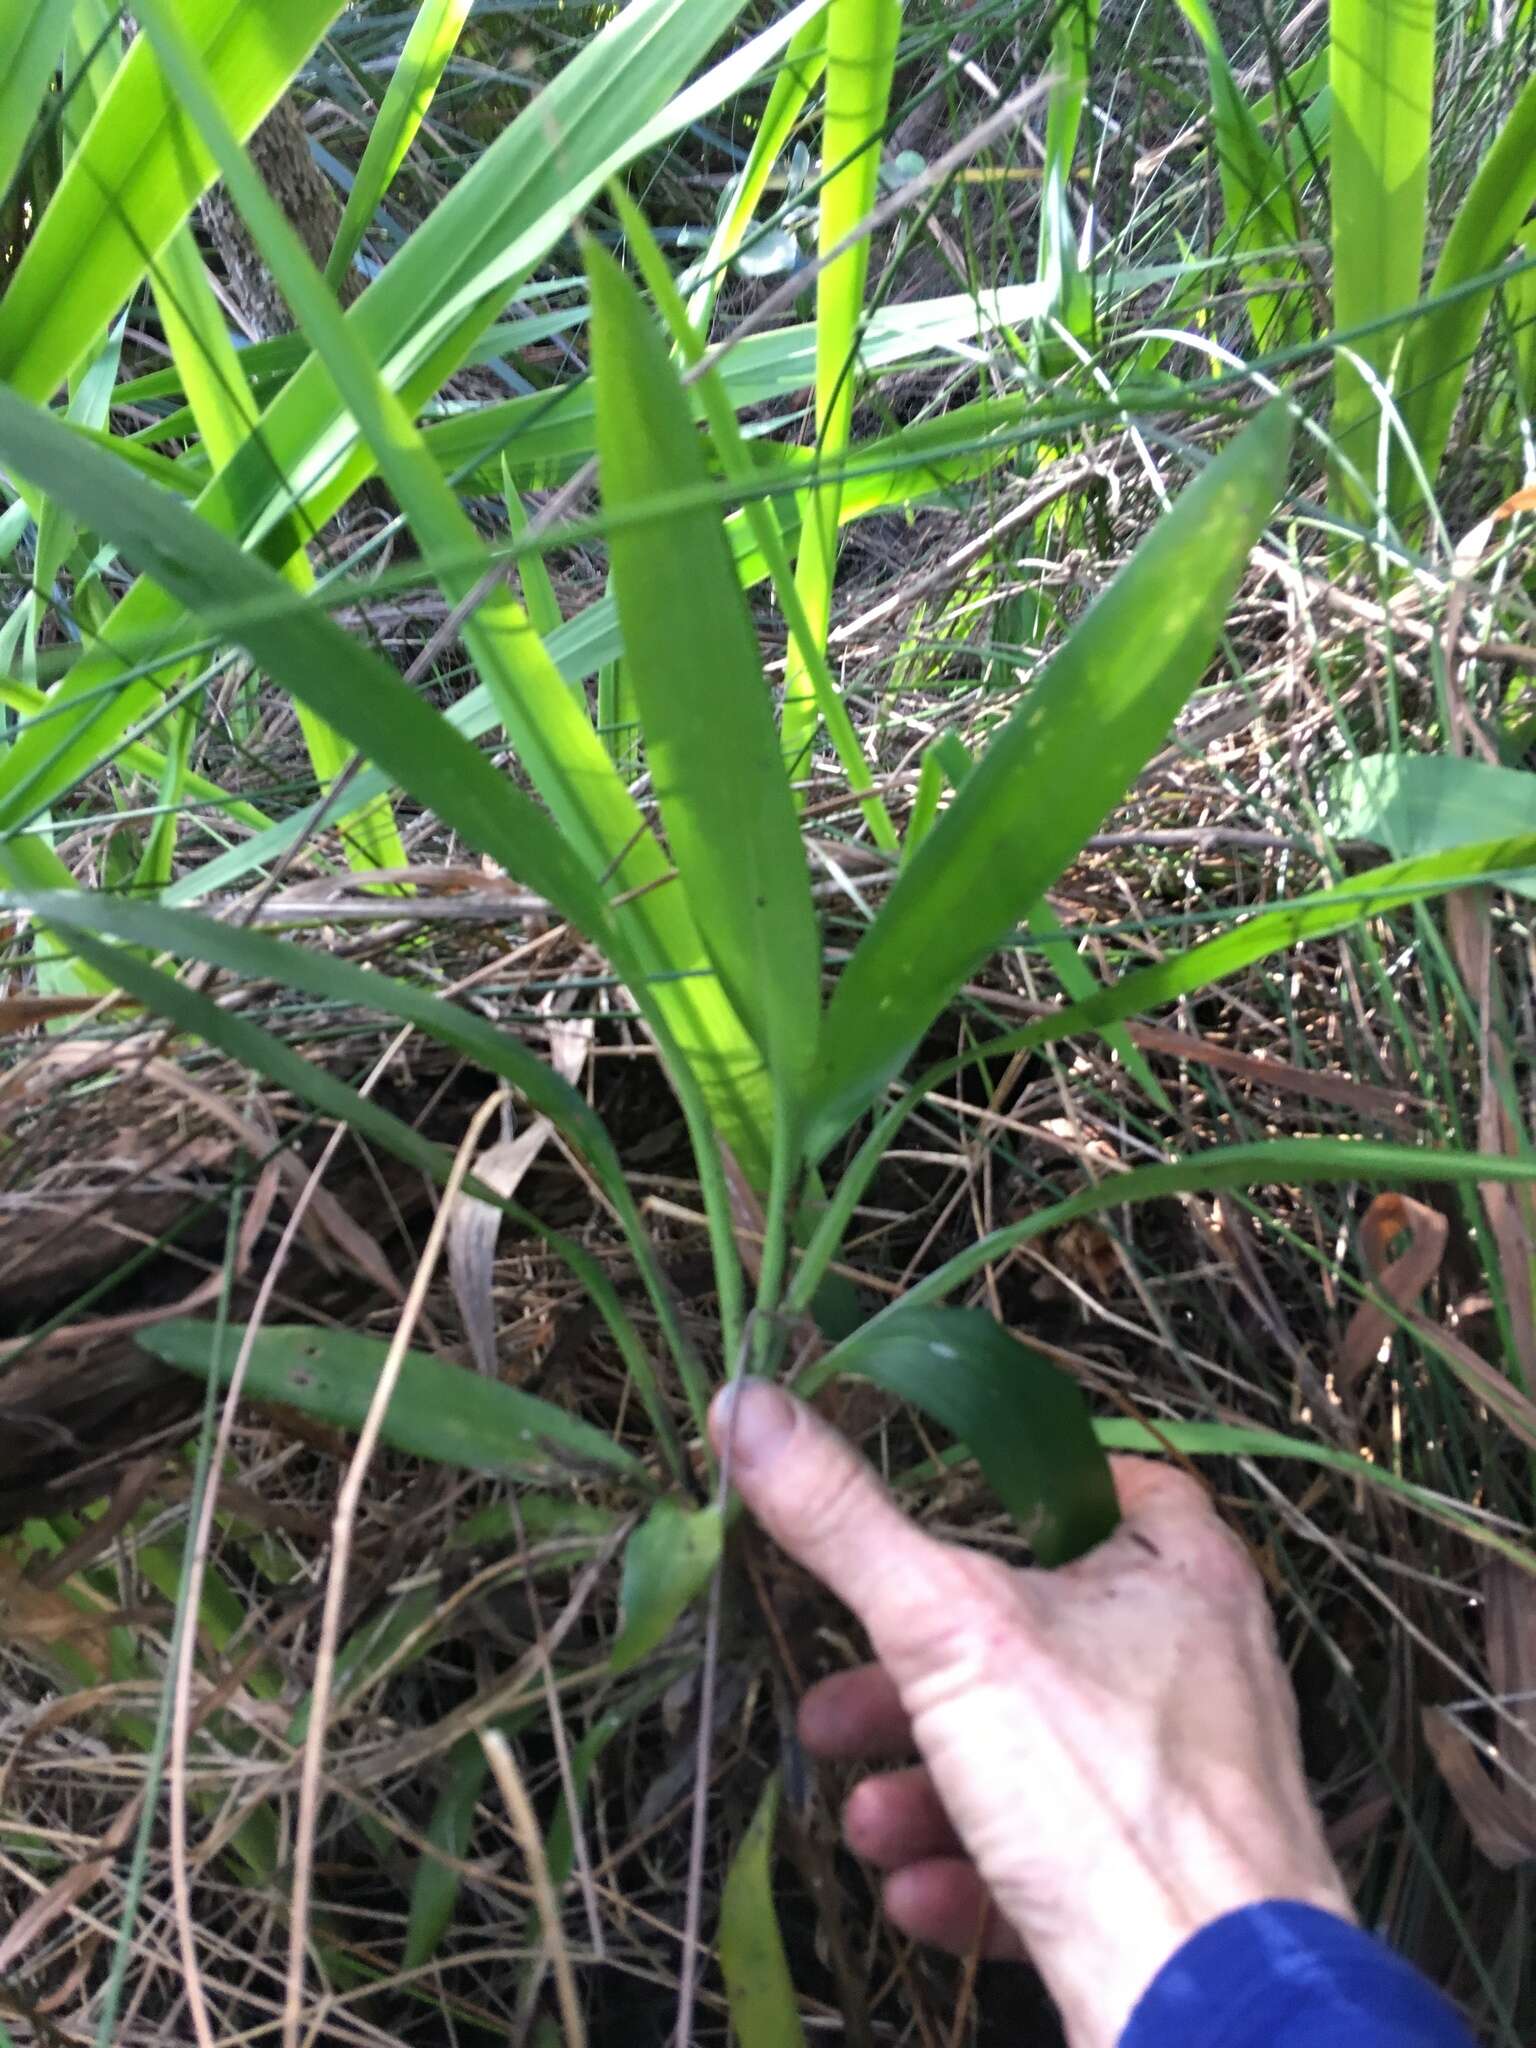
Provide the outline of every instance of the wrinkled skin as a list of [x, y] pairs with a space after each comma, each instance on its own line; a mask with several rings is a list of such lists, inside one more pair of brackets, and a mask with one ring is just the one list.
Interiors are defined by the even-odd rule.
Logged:
[[1032, 1958], [1061, 2010], [1073, 2048], [1111, 2048], [1156, 1972], [1198, 1928], [1243, 1905], [1284, 1897], [1352, 1916], [1303, 1779], [1294, 1702], [1258, 1573], [1194, 1480], [1145, 1459], [1114, 1461], [1123, 1523], [1100, 1549], [1057, 1572], [1025, 1571], [925, 1535], [901, 1513], [869, 1468], [815, 1413], [777, 1389], [750, 1382], [716, 1401], [711, 1430], [719, 1447], [731, 1433], [730, 1475], [765, 1531], [850, 1607], [868, 1634], [877, 1662], [824, 1680], [803, 1699], [799, 1730], [808, 1749], [839, 1760], [921, 1760], [860, 1782], [846, 1805], [849, 1846], [883, 1871], [886, 1913], [908, 1936], [967, 1953], [981, 1930], [987, 1954]]

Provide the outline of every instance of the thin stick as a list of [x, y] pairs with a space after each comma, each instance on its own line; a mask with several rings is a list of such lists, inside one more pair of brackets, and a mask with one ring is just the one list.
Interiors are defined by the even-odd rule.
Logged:
[[[262, 1281], [231, 1373], [192, 1538], [183, 1596], [190, 1617], [198, 1612], [217, 1505], [219, 1476], [227, 1466], [233, 1430], [249, 1360], [300, 1227], [348, 1128], [339, 1124], [327, 1141], [316, 1164], [292, 1208]], [[170, 1782], [170, 1859], [175, 1920], [189, 2008], [199, 2048], [215, 2048], [215, 2038], [198, 1967], [192, 1910], [188, 1851], [186, 1779], [191, 1723], [191, 1693], [197, 1646], [197, 1629], [189, 1625], [180, 1634], [174, 1671]], [[387, 1046], [359, 1091], [365, 1096], [377, 1085], [396, 1053], [412, 1034], [408, 1026]]]
[[329, 1570], [316, 1661], [312, 1705], [305, 1738], [297, 1817], [289, 1947], [283, 2018], [283, 2048], [300, 2048], [306, 1950], [325, 1733], [331, 1702], [354, 1529], [362, 1491], [425, 1297], [446, 1240], [449, 1221], [463, 1182], [468, 1177], [486, 1125], [511, 1094], [500, 1089], [477, 1110], [460, 1145], [369, 1406], [356, 1447], [338, 1493]]
[[497, 1729], [480, 1729], [479, 1739], [506, 1806], [512, 1829], [522, 1854], [540, 1918], [544, 1940], [555, 1981], [565, 2035], [565, 2048], [585, 2048], [586, 2036], [574, 1972], [542, 1838], [534, 1812], [506, 1739]]

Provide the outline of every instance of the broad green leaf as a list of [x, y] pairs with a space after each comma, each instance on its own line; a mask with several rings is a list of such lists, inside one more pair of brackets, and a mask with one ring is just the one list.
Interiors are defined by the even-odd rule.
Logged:
[[806, 2039], [776, 1913], [772, 1879], [773, 1847], [781, 1784], [775, 1775], [769, 1778], [752, 1820], [733, 1857], [722, 1892], [718, 1946], [733, 2034], [740, 2048], [805, 2048]]
[[[383, 1427], [383, 1441], [399, 1451], [471, 1471], [512, 1476], [570, 1464], [577, 1470], [604, 1469], [635, 1479], [644, 1475], [638, 1459], [603, 1433], [559, 1407], [461, 1367], [412, 1350], [406, 1353]], [[244, 1385], [247, 1398], [288, 1406], [351, 1432], [364, 1423], [389, 1346], [382, 1338], [306, 1325], [269, 1325], [258, 1331], [251, 1348]], [[176, 1317], [139, 1334], [140, 1346], [169, 1365], [227, 1387], [246, 1331], [242, 1327]]]
[[0, 19], [0, 197], [4, 196], [23, 159], [50, 82], [59, 62], [69, 21], [58, 0], [13, 0]]
[[[695, 375], [718, 462], [730, 483], [746, 493], [740, 511], [766, 567], [796, 650], [809, 671], [818, 706], [852, 791], [860, 796], [861, 809], [876, 846], [894, 855], [899, 843], [883, 801], [874, 788], [875, 777], [851, 717], [837, 687], [818, 636], [801, 603], [777, 508], [767, 502], [756, 487], [763, 479], [762, 466], [742, 432], [733, 407], [712, 364], [706, 363], [703, 337], [694, 329], [680, 294], [642, 212], [617, 184], [610, 190], [625, 233], [676, 349]], [[732, 545], [738, 579], [746, 581], [746, 566]], [[796, 458], [805, 451], [785, 450]]]
[[608, 529], [610, 572], [656, 796], [677, 869], [700, 933], [735, 1009], [745, 1018], [780, 1086], [798, 1095], [814, 1059], [820, 1006], [819, 936], [801, 842], [755, 636], [719, 517], [709, 506], [669, 514], [665, 497], [706, 483], [702, 451], [660, 334], [614, 261], [592, 243], [588, 249], [601, 488]]
[[1291, 429], [1284, 405], [1275, 401], [1247, 426], [1181, 495], [1054, 656], [903, 871], [838, 982], [825, 1022], [813, 1146], [823, 1151], [893, 1076], [957, 987], [1029, 911], [1142, 769], [1206, 667], [1235, 584], [1284, 484]]
[[[46, 400], [89, 356], [104, 325], [127, 301], [150, 261], [175, 231], [212, 180], [212, 161], [164, 76], [148, 37], [138, 36], [118, 69], [80, 148], [35, 230], [0, 304], [0, 381], [33, 400]], [[182, 30], [206, 62], [228, 119], [242, 138], [258, 125], [341, 7], [342, 0], [266, 0], [257, 8], [242, 0], [180, 0]]]
[[665, 1497], [655, 1503], [626, 1545], [621, 1589], [619, 1630], [610, 1653], [610, 1668], [616, 1675], [633, 1668], [661, 1644], [685, 1609], [708, 1582], [719, 1561], [723, 1542], [721, 1514], [714, 1505], [697, 1510]]
[[[1209, 0], [1177, 0], [1205, 50], [1212, 95], [1211, 120], [1226, 221], [1233, 249], [1242, 252], [1275, 252], [1297, 247], [1304, 239], [1304, 225], [1292, 185], [1292, 170], [1280, 148], [1268, 142], [1230, 67]], [[1311, 338], [1312, 319], [1306, 296], [1307, 272], [1298, 257], [1270, 254], [1243, 266], [1239, 274], [1255, 291], [1247, 306], [1258, 349], [1264, 351]]]
[[[1332, 113], [1331, 179], [1334, 324], [1338, 330], [1362, 329], [1412, 307], [1418, 301], [1425, 239], [1435, 56], [1435, 0], [1332, 0], [1330, 33]], [[1379, 403], [1356, 365], [1343, 353], [1336, 354], [1332, 435], [1336, 452], [1353, 466], [1373, 495], [1380, 421]], [[1403, 334], [1400, 325], [1379, 325], [1351, 346], [1383, 383], [1390, 379], [1392, 360]], [[1335, 499], [1361, 516], [1369, 509], [1342, 467], [1335, 466]]]
[[817, 1369], [817, 1384], [834, 1375], [870, 1380], [921, 1410], [968, 1445], [994, 1491], [1044, 1565], [1067, 1563], [1105, 1538], [1118, 1520], [1110, 1470], [1094, 1435], [1087, 1404], [1076, 1382], [981, 1311], [932, 1309], [897, 1304], [833, 1351]]
[[370, 221], [417, 134], [473, 4], [473, 0], [422, 0], [369, 135], [325, 270], [325, 280], [334, 290], [348, 271]]
[[[1536, 75], [1531, 76], [1484, 158], [1452, 224], [1430, 282], [1427, 307], [1407, 333], [1399, 382], [1401, 413], [1427, 478], [1434, 482], [1444, 454], [1457, 404], [1473, 359], [1493, 290], [1458, 292], [1470, 279], [1496, 269], [1511, 249], [1536, 195]], [[1393, 449], [1396, 506], [1401, 511], [1416, 485], [1399, 449]]]
[[[1337, 838], [1373, 840], [1401, 859], [1423, 856], [1485, 840], [1491, 831], [1514, 837], [1536, 833], [1536, 776], [1526, 771], [1454, 756], [1397, 754], [1364, 757], [1339, 767], [1330, 778], [1329, 828]], [[1524, 896], [1536, 898], [1536, 872], [1502, 875], [1498, 885]]]
[[[899, 0], [830, 0], [826, 16], [826, 90], [817, 253], [825, 262], [817, 277], [815, 423], [818, 459], [835, 473], [818, 486], [803, 533], [795, 583], [812, 630], [824, 642], [830, 616], [839, 529], [839, 485], [835, 471], [849, 439], [858, 374], [857, 356], [869, 259], [868, 237], [862, 236], [835, 258], [830, 254], [852, 235], [874, 206], [901, 16]], [[808, 771], [819, 714], [809, 672], [792, 643], [787, 663], [782, 720], [782, 749], [792, 776], [803, 777]]]

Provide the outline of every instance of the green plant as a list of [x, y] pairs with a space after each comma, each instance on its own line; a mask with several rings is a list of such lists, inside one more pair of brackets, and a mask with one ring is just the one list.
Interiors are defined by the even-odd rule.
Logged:
[[[1071, 1558], [1110, 1524], [1105, 1447], [1310, 1464], [1371, 1501], [1518, 1559], [1520, 1545], [1407, 1458], [1393, 1466], [1277, 1423], [1095, 1416], [1052, 1358], [964, 1300], [984, 1272], [1076, 1223], [1175, 1196], [1438, 1179], [1457, 1197], [1536, 1178], [1528, 1158], [1318, 1138], [1186, 1145], [1132, 1024], [1255, 966], [1281, 962], [1467, 887], [1526, 887], [1536, 849], [1522, 797], [1431, 834], [1397, 828], [1413, 764], [1348, 819], [1396, 858], [1161, 944], [1151, 965], [1110, 943], [1116, 977], [1102, 987], [1048, 895], [1142, 775], [1207, 679], [1254, 549], [1311, 476], [1293, 466], [1293, 402], [1252, 406], [1243, 380], [1176, 381], [1166, 340], [1139, 338], [1120, 375], [1116, 322], [1154, 288], [1195, 316], [1213, 278], [1239, 279], [1244, 333], [1280, 364], [1324, 338], [1305, 228], [1313, 168], [1331, 152], [1334, 323], [1397, 390], [1421, 468], [1434, 479], [1481, 326], [1528, 192], [1529, 86], [1481, 164], [1413, 320], [1419, 272], [1361, 264], [1371, 234], [1424, 235], [1417, 167], [1429, 109], [1392, 135], [1340, 39], [1383, 32], [1380, 9], [1334, 7], [1332, 101], [1317, 50], [1250, 105], [1203, 5], [1182, 5], [1207, 57], [1224, 235], [1208, 258], [1080, 263], [1073, 202], [1098, 10], [1072, 6], [1056, 19], [1035, 278], [871, 308], [865, 234], [904, 46], [896, 7], [840, 1], [750, 12], [734, 0], [641, 0], [604, 20], [390, 257], [346, 314], [335, 299], [473, 14], [426, 0], [400, 53], [329, 264], [308, 259], [238, 149], [338, 10], [288, 5], [255, 64], [224, 61], [250, 10], [146, 0], [132, 56], [107, 65], [102, 102], [149, 136], [132, 162], [97, 123], [37, 221], [0, 307], [0, 464], [20, 495], [0, 526], [83, 629], [0, 682], [15, 723], [0, 762], [0, 859], [46, 992], [120, 990], [200, 1053], [214, 1053], [445, 1187], [450, 1152], [204, 980], [209, 972], [409, 1028], [506, 1085], [561, 1132], [621, 1240], [631, 1296], [587, 1241], [486, 1188], [586, 1295], [623, 1374], [627, 1436], [408, 1348], [380, 1413], [386, 1342], [297, 1323], [169, 1321], [143, 1338], [149, 1354], [222, 1389], [241, 1355], [247, 1393], [418, 1457], [509, 1481], [502, 1523], [589, 1552], [626, 1538], [620, 1614], [602, 1638], [616, 1692], [570, 1760], [546, 1853], [557, 1887], [576, 1866], [577, 1819], [596, 1757], [676, 1676], [677, 1625], [726, 1557], [731, 1517], [693, 1445], [717, 1380], [815, 1349], [801, 1385], [869, 1379], [964, 1445], [1042, 1562]], [[298, 858], [401, 869], [407, 819], [433, 820], [591, 942], [681, 1104], [708, 1231], [718, 1317], [703, 1339], [683, 1314], [603, 1116], [510, 1031], [438, 991], [414, 940], [386, 971], [194, 906]], [[1167, 506], [1090, 607], [1061, 585], [985, 653], [990, 684], [969, 731], [922, 729], [915, 801], [903, 822], [881, 735], [850, 714], [829, 633], [841, 533], [852, 521], [1007, 485], [1088, 427], [1105, 439], [1128, 425]], [[860, 1324], [856, 1216], [905, 1128], [951, 1082], [1099, 1039], [1120, 1062], [1145, 1163], [987, 1226]], [[708, 345], [723, 269], [741, 249], [807, 108], [822, 135], [814, 320]], [[773, 78], [702, 262], [674, 271], [623, 182], [750, 82]], [[198, 754], [209, 686], [239, 660], [303, 723], [316, 801], [261, 800]], [[216, 172], [241, 207], [299, 322], [297, 335], [233, 348], [188, 220], [190, 205]], [[781, 1947], [741, 1960], [770, 1919], [771, 1794], [732, 1867], [722, 1942], [739, 2032], [793, 2038]], [[452, 1918], [487, 1764], [474, 1733], [459, 1730], [411, 1887], [407, 1966], [425, 1967]], [[834, 913], [815, 890], [797, 790], [824, 732], [876, 883]], [[1022, 949], [1067, 998], [1021, 1030], [974, 1031], [951, 1058], [930, 1043], [972, 978]], [[124, 804], [147, 782], [153, 821], [103, 890], [79, 889], [54, 840], [94, 779]], [[466, 656], [409, 676], [334, 613], [425, 583]], [[417, 552], [385, 573], [327, 567], [314, 537], [377, 474]], [[411, 1587], [337, 1656], [340, 1701], [420, 1656], [434, 1637], [435, 1599]], [[588, 374], [471, 406], [437, 396], [447, 377], [554, 343], [590, 351]], [[13, 23], [0, 95], [33, 116], [60, 55], [38, 9]], [[1341, 464], [1375, 474], [1376, 399], [1341, 366], [1330, 427]], [[165, 366], [122, 377], [111, 335], [141, 276], [168, 352]], [[571, 544], [604, 551], [604, 596], [563, 622], [553, 554]], [[883, 372], [940, 366], [950, 382], [932, 413], [881, 419]], [[620, 685], [635, 745], [609, 748], [584, 684], [601, 667]], [[762, 584], [784, 618], [786, 675], [778, 701], [747, 591]], [[509, 303], [586, 226], [583, 274]], [[181, 814], [194, 802], [229, 828], [213, 857], [188, 856]], [[1382, 43], [1397, 76], [1424, 83], [1423, 28]], [[1123, 530], [1072, 505], [1072, 547], [1087, 556]], [[979, 396], [954, 367], [1001, 336]], [[1002, 542], [987, 551], [985, 603], [1013, 574]], [[247, 1868], [274, 1880], [265, 1805]], [[1306, 101], [1305, 147], [1269, 130]], [[573, 518], [595, 463], [600, 509]]]

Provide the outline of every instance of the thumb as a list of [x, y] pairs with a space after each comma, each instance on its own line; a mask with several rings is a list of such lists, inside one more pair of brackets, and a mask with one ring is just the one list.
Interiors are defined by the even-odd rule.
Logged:
[[759, 1379], [745, 1378], [723, 1389], [711, 1407], [711, 1437], [749, 1509], [779, 1545], [826, 1585], [859, 1618], [898, 1685], [928, 1669], [940, 1644], [951, 1637], [967, 1603], [974, 1614], [977, 1597], [991, 1574], [992, 1560], [936, 1542], [919, 1531], [897, 1507], [870, 1467], [835, 1430], [788, 1393]]

